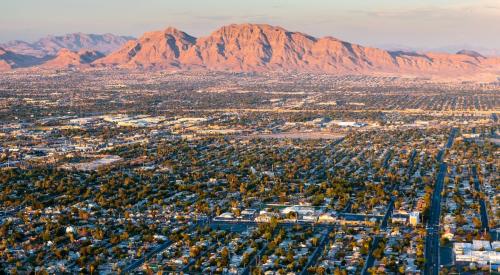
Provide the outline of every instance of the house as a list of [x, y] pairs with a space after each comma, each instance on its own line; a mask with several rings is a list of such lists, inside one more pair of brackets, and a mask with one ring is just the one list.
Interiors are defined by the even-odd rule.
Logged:
[[407, 214], [399, 213], [394, 213], [391, 218], [393, 224], [394, 223], [406, 224], [406, 223], [408, 220], [408, 216]]
[[415, 212], [411, 212], [409, 216], [409, 223], [413, 226], [417, 226], [419, 224], [420, 220], [420, 213], [417, 211], [413, 211]]
[[322, 213], [318, 218], [318, 222], [321, 223], [334, 223], [336, 221], [336, 217], [329, 213]]
[[261, 214], [255, 218], [255, 221], [259, 223], [269, 223], [274, 215], [272, 215], [269, 213], [264, 213], [262, 214]]
[[226, 212], [214, 218], [215, 221], [222, 221], [233, 220], [235, 219], [234, 214], [229, 212]]
[[257, 211], [254, 209], [244, 209], [241, 213], [242, 219], [249, 220], [253, 220], [255, 217]]

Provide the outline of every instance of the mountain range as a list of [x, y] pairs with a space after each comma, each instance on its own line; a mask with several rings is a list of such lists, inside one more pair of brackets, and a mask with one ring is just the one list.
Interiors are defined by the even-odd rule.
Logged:
[[399, 44], [386, 44], [382, 43], [380, 44], [376, 44], [371, 46], [391, 51], [397, 51], [416, 52], [420, 53], [433, 52], [437, 52], [453, 54], [465, 49], [475, 51], [481, 53], [481, 55], [488, 57], [495, 57], [500, 56], [500, 48], [479, 46], [476, 45], [462, 44], [451, 45], [439, 47], [415, 47]]
[[120, 47], [129, 40], [133, 40], [133, 37], [125, 36], [119, 36], [111, 34], [95, 34], [73, 33], [60, 36], [48, 36], [31, 43], [23, 41], [17, 40], [5, 43], [0, 45], [5, 50], [19, 54], [28, 55], [37, 57], [52, 56], [56, 55], [61, 49], [67, 49], [73, 51], [78, 51], [82, 49], [85, 49], [93, 51], [98, 51], [104, 54], [109, 54]]
[[[479, 53], [466, 50], [460, 51], [455, 54], [435, 53], [420, 53], [400, 51], [389, 51], [350, 43], [331, 37], [318, 38], [299, 32], [291, 32], [279, 27], [262, 24], [232, 24], [221, 28], [205, 37], [196, 38], [180, 30], [171, 27], [160, 31], [147, 32], [137, 39], [107, 35], [98, 39], [91, 35], [76, 34], [41, 43], [44, 39], [33, 44], [46, 46], [34, 46], [30, 48], [19, 43], [14, 48], [14, 43], [7, 43], [0, 54], [0, 59], [9, 64], [6, 68], [16, 68], [25, 67], [33, 60], [33, 65], [42, 68], [93, 67], [168, 70], [207, 70], [246, 72], [281, 71], [290, 72], [316, 72], [338, 74], [386, 74], [432, 76], [457, 76], [488, 75], [496, 78], [500, 73], [500, 57], [485, 57]], [[33, 48], [45, 54], [31, 54], [29, 49]], [[90, 42], [82, 37], [94, 37]], [[104, 53], [101, 58], [99, 50]]]

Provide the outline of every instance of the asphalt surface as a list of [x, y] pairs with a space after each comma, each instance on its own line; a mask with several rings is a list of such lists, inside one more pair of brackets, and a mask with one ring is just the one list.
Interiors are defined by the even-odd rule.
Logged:
[[[364, 275], [368, 274], [367, 270], [373, 266], [375, 260], [372, 253], [378, 246], [379, 241], [383, 237], [375, 236], [372, 242], [371, 248], [368, 255], [364, 266], [361, 272]], [[380, 224], [380, 230], [384, 232], [387, 228], [388, 223], [388, 219], [392, 214], [394, 207], [394, 203], [397, 198], [396, 196], [392, 196], [387, 208], [386, 212]], [[413, 170], [414, 160], [417, 154], [416, 150], [413, 150], [411, 156], [410, 156], [408, 172], [408, 178], [410, 178], [412, 170]], [[384, 168], [388, 169], [388, 163], [389, 159], [392, 154], [392, 151], [390, 151], [384, 162]], [[399, 185], [394, 189], [399, 190]]]
[[388, 223], [388, 219], [392, 214], [393, 208], [394, 210], [394, 205], [396, 198], [395, 196], [392, 196], [385, 214], [380, 225], [380, 229], [381, 231], [385, 231], [387, 228]]
[[[317, 249], [313, 253], [309, 259], [304, 270], [306, 270], [311, 265], [315, 264], [320, 255], [328, 240], [328, 234], [334, 229], [335, 225], [333, 224], [315, 224], [310, 222], [299, 221], [295, 222], [284, 222], [278, 223], [278, 228], [283, 227], [288, 228], [292, 228], [298, 224], [304, 227], [308, 227], [309, 226], [319, 228], [326, 228], [327, 232], [321, 239]], [[245, 230], [249, 227], [256, 226], [260, 223], [253, 221], [247, 221], [229, 220], [227, 221], [211, 221], [210, 225], [213, 228], [217, 228], [229, 230], [241, 231]], [[253, 257], [248, 265], [242, 273], [242, 275], [246, 275], [250, 274], [251, 270], [256, 264], [257, 259], [261, 257], [262, 253], [265, 251], [266, 245]], [[357, 215], [355, 214], [346, 213], [342, 215]], [[362, 221], [366, 218], [363, 214], [358, 216], [363, 216]]]
[[440, 223], [441, 201], [442, 197], [441, 194], [443, 190], [444, 181], [447, 171], [447, 164], [443, 162], [445, 150], [451, 148], [455, 137], [459, 129], [453, 128], [450, 134], [447, 142], [445, 148], [440, 150], [437, 157], [438, 162], [440, 163], [433, 194], [431, 198], [431, 205], [429, 217], [427, 224], [427, 232], [425, 242], [425, 262], [424, 275], [439, 275], [440, 261], [439, 257], [440, 253]]
[[159, 253], [165, 249], [172, 244], [172, 241], [168, 240], [155, 248], [151, 251], [147, 253], [142, 257], [133, 262], [122, 270], [120, 274], [128, 274], [128, 273], [133, 271], [138, 268], [148, 260], [158, 253]]
[[379, 243], [382, 238], [381, 236], [374, 236], [368, 256], [365, 263], [362, 272], [361, 270], [361, 274], [365, 275], [369, 274], [367, 270], [373, 266], [375, 261], [375, 257], [373, 257], [373, 251], [377, 248], [378, 248]]
[[[240, 230], [241, 228], [245, 228], [253, 226], [258, 226], [259, 223], [254, 221], [235, 220], [219, 221], [213, 221], [213, 219], [209, 225], [213, 228], [217, 228], [229, 230], [231, 229]], [[334, 224], [322, 223], [314, 224], [316, 223], [301, 221], [295, 222], [282, 222], [278, 223], [278, 228], [283, 227], [287, 228], [291, 228], [297, 225], [300, 225], [304, 227], [310, 226], [318, 228], [329, 228], [334, 227]], [[361, 219], [364, 220], [365, 218]], [[364, 216], [365, 215], [359, 215]]]
[[329, 228], [322, 237], [318, 246], [313, 253], [309, 258], [300, 275], [304, 275], [308, 274], [307, 268], [308, 270], [308, 268], [316, 263], [320, 255], [329, 239], [329, 235], [331, 231], [332, 233], [333, 228]]
[[263, 246], [251, 260], [246, 268], [243, 270], [242, 275], [249, 275], [251, 271], [251, 268], [256, 265], [258, 258], [260, 258], [267, 248], [267, 244], [266, 242]]
[[[163, 243], [159, 245], [149, 252], [140, 258], [134, 261], [130, 264], [124, 268], [122, 270], [120, 274], [127, 274], [133, 271], [138, 268], [143, 264], [150, 259], [155, 255], [166, 249], [168, 247], [173, 243], [171, 240], [168, 240]], [[202, 225], [205, 223], [205, 220], [201, 220], [203, 221], [199, 221], [191, 226], [189, 230], [194, 229], [194, 227]]]
[[[380, 225], [380, 229], [384, 231], [387, 229], [388, 221], [388, 219], [392, 214], [394, 207], [394, 203], [397, 198], [396, 196], [392, 196], [387, 208], [386, 212], [384, 216]], [[416, 155], [416, 151], [414, 149], [410, 158], [408, 173], [408, 178], [410, 177], [413, 167], [414, 159]], [[384, 162], [384, 168], [388, 169], [388, 161], [391, 155], [392, 155], [392, 150]], [[398, 186], [392, 189], [391, 191], [395, 190], [393, 189], [399, 190], [399, 184]]]
[[[24, 208], [26, 207], [25, 203], [23, 202], [22, 204], [18, 206], [13, 209], [2, 211], [0, 213], [0, 217], [2, 220], [6, 218], [15, 216], [16, 214]], [[48, 197], [41, 201], [41, 203], [46, 203], [61, 196], [62, 195], [43, 195]]]
[[425, 243], [425, 270], [424, 274], [429, 275], [439, 275], [439, 250], [440, 224], [441, 198], [441, 194], [443, 187], [444, 178], [446, 174], [447, 166], [445, 163], [441, 163], [438, 175], [434, 192], [432, 196], [431, 202], [431, 206], [430, 215], [427, 227], [427, 233]]
[[[481, 198], [479, 202], [480, 204], [480, 213], [482, 226], [482, 230], [486, 232], [489, 232], [489, 227], [488, 218], [485, 201]], [[477, 169], [476, 166], [472, 166], [472, 172], [474, 180], [474, 186], [477, 192], [482, 193], [477, 173]]]

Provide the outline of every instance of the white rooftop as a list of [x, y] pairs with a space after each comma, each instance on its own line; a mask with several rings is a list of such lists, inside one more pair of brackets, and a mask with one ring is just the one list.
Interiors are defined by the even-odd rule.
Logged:
[[473, 240], [472, 246], [473, 250], [475, 250], [480, 251], [478, 250], [487, 251], [491, 251], [492, 249], [491, 245], [489, 241], [475, 240]]

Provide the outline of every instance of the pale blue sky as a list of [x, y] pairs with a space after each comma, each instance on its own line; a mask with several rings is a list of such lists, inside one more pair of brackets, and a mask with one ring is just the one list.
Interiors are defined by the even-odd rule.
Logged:
[[206, 35], [220, 26], [231, 23], [265, 23], [282, 26], [288, 30], [305, 32], [317, 36], [329, 35], [352, 42], [368, 45], [398, 44], [419, 47], [433, 47], [462, 44], [467, 44], [493, 48], [500, 48], [500, 0], [295, 0], [134, 0], [1, 0], [0, 9], [0, 42], [17, 39], [30, 41], [48, 34], [61, 34], [73, 32], [98, 33], [111, 33], [138, 36], [146, 31], [162, 29], [168, 26], [174, 26], [196, 36]]

